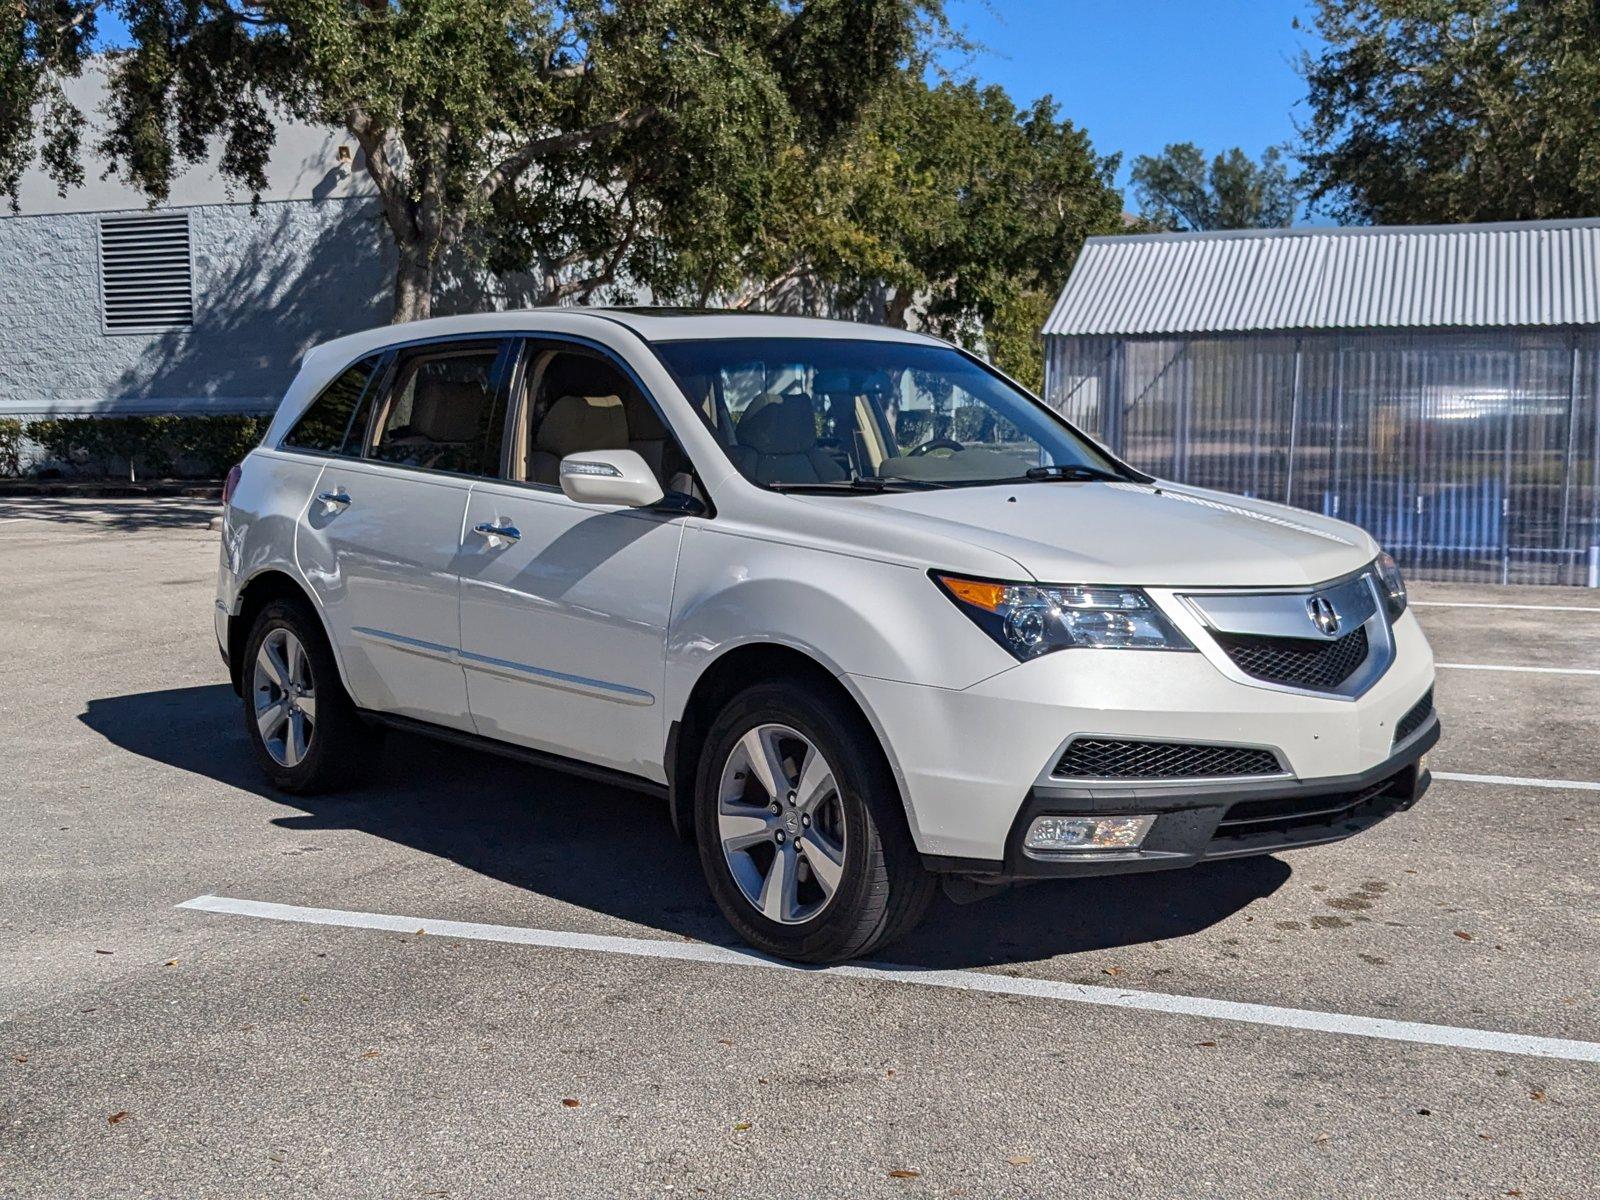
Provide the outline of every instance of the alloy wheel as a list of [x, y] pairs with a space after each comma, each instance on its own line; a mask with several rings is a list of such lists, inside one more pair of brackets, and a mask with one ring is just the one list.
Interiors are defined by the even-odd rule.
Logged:
[[842, 798], [832, 769], [816, 746], [796, 730], [782, 724], [761, 724], [747, 731], [731, 750], [719, 780], [717, 820], [724, 856], [736, 883], [746, 900], [769, 920], [784, 924], [801, 924], [814, 918], [833, 900], [843, 878], [846, 850], [846, 832]]
[[309, 658], [302, 643], [289, 629], [280, 627], [269, 630], [262, 642], [254, 663], [252, 689], [255, 721], [267, 753], [281, 766], [293, 768], [304, 760], [315, 733], [317, 706], [315, 683]]

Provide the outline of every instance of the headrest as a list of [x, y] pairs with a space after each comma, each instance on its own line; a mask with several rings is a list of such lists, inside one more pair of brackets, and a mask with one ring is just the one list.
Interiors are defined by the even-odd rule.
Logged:
[[425, 375], [417, 380], [409, 424], [415, 432], [435, 442], [466, 442], [475, 438], [479, 431], [479, 421], [486, 403], [483, 385], [477, 381], [442, 379]]
[[628, 425], [621, 399], [617, 395], [594, 396], [568, 396], [555, 400], [539, 425], [535, 437], [535, 447], [559, 458], [578, 451], [628, 449]]
[[816, 372], [813, 382], [813, 391], [819, 395], [854, 395], [860, 392], [857, 374], [852, 371], [841, 369], [827, 369]]
[[765, 455], [778, 455], [804, 453], [816, 444], [816, 416], [811, 398], [804, 393], [773, 394], [764, 392], [752, 401], [739, 421], [736, 432], [739, 443]]
[[892, 380], [887, 372], [879, 370], [867, 373], [861, 382], [860, 389], [861, 394], [877, 397], [888, 397], [895, 391]]

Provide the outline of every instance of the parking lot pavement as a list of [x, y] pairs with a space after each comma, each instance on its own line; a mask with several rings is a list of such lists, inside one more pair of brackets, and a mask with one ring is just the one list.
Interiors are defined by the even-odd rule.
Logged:
[[[1132, 1195], [1594, 1196], [1600, 1065], [1584, 1058], [1600, 1037], [1600, 792], [1441, 780], [1417, 808], [1345, 844], [1165, 875], [1038, 885], [962, 908], [945, 903], [887, 958], [933, 976], [756, 968], [716, 950], [732, 941], [658, 803], [489, 757], [393, 736], [371, 784], [347, 795], [290, 800], [258, 780], [209, 630], [216, 540], [202, 502], [54, 503], [43, 519], [13, 500], [0, 508], [0, 815], [7, 833], [0, 904], [0, 1196], [253, 1195], [282, 1190], [330, 1196], [1045, 1195], [1103, 1190]], [[1599, 677], [1462, 669], [1441, 669], [1437, 699], [1449, 729], [1431, 764], [1441, 772], [1600, 782]], [[1600, 669], [1600, 614], [1418, 606], [1442, 663]], [[1600, 606], [1588, 591], [1417, 586], [1421, 602]], [[339, 911], [332, 926], [175, 907], [203, 895]], [[1535, 1036], [1581, 1047], [1552, 1057], [1478, 1048], [1464, 1030]], [[443, 921], [483, 923], [518, 941], [483, 940]], [[1407, 1022], [1442, 1027], [1442, 1045], [1403, 1035]], [[1360, 1036], [1368, 1019], [1395, 1023], [1396, 1036]], [[364, 913], [417, 919], [377, 929]]]

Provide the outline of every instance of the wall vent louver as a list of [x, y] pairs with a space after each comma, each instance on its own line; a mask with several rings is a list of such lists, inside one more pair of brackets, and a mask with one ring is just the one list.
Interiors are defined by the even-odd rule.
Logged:
[[100, 218], [99, 225], [103, 325], [108, 333], [156, 331], [191, 327], [193, 320], [193, 283], [188, 214]]

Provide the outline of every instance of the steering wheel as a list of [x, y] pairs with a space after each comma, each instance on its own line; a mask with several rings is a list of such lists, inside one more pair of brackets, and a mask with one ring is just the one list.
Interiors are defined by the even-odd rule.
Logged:
[[942, 450], [951, 453], [964, 451], [966, 447], [961, 442], [945, 437], [935, 437], [909, 450], [906, 457], [922, 457], [934, 451]]

